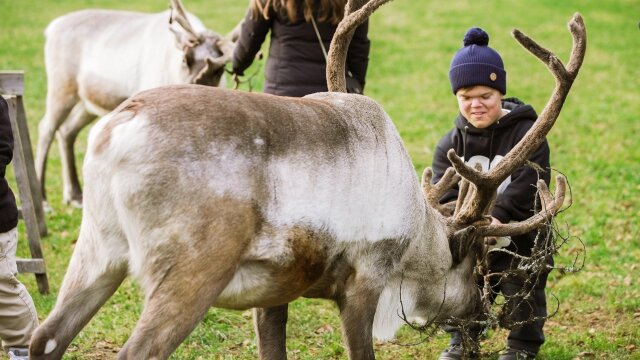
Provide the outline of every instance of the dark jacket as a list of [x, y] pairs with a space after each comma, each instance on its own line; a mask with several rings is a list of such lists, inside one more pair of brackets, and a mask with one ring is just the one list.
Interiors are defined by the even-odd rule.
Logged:
[[15, 197], [8, 184], [5, 178], [6, 168], [11, 161], [13, 156], [13, 149], [14, 145], [13, 136], [8, 110], [7, 102], [0, 96], [0, 233], [6, 232], [16, 227], [18, 220], [18, 215]]
[[[526, 105], [516, 98], [504, 99], [502, 107], [511, 111], [486, 129], [479, 129], [470, 124], [460, 113], [455, 121], [455, 128], [441, 138], [436, 148], [432, 166], [434, 173], [433, 182], [438, 181], [442, 176], [447, 168], [451, 166], [446, 154], [449, 149], [454, 149], [459, 156], [463, 156], [465, 162], [484, 162], [483, 170], [487, 171], [487, 165], [493, 166], [512, 149], [532, 126], [537, 118], [536, 112], [530, 105]], [[521, 221], [530, 217], [533, 213], [536, 195], [536, 183], [539, 178], [544, 180], [548, 185], [550, 180], [550, 151], [546, 139], [541, 146], [528, 159], [544, 170], [538, 174], [536, 170], [526, 165], [518, 169], [500, 186], [492, 216], [504, 223], [512, 221]], [[514, 250], [523, 255], [529, 255], [537, 231], [528, 234], [511, 237], [515, 245]], [[457, 198], [458, 192], [457, 187], [447, 192], [441, 199], [441, 203], [452, 201]]]
[[[233, 56], [233, 71], [241, 75], [252, 63], [268, 32], [271, 31], [269, 54], [266, 62], [264, 87], [263, 91], [270, 94], [300, 97], [311, 93], [327, 91], [326, 74], [326, 62], [316, 34], [312, 24], [304, 21], [302, 1], [298, 9], [297, 21], [291, 24], [285, 15], [277, 13], [271, 9], [268, 20], [261, 16], [253, 20], [250, 11], [246, 15]], [[370, 42], [367, 36], [368, 30], [368, 21], [357, 28], [349, 46], [347, 57], [347, 67], [364, 88], [370, 46]], [[315, 20], [327, 51], [337, 26], [326, 23], [321, 23]]]

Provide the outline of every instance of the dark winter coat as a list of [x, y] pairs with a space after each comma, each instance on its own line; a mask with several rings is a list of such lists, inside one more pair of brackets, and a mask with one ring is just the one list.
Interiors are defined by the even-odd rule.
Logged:
[[[233, 71], [241, 75], [251, 64], [265, 39], [267, 32], [271, 31], [269, 54], [266, 62], [264, 87], [263, 91], [270, 94], [300, 97], [311, 93], [327, 91], [326, 74], [326, 62], [321, 48], [312, 24], [304, 21], [302, 2], [298, 8], [297, 22], [291, 24], [285, 14], [279, 14], [272, 10], [269, 14], [269, 20], [260, 15], [257, 19], [252, 19], [250, 10], [246, 15], [233, 56]], [[370, 42], [367, 36], [368, 30], [368, 21], [357, 28], [349, 47], [347, 55], [347, 67], [364, 88], [370, 46]], [[319, 22], [316, 17], [316, 23], [326, 49], [328, 52], [330, 43], [336, 29], [335, 25]]]
[[13, 148], [14, 146], [13, 135], [10, 122], [7, 103], [0, 95], [0, 233], [4, 233], [16, 227], [18, 220], [18, 215], [15, 197], [8, 184], [5, 178], [6, 168], [11, 161], [13, 156]]
[[[486, 129], [477, 129], [465, 118], [459, 114], [455, 121], [455, 128], [441, 138], [436, 148], [432, 166], [434, 173], [433, 182], [438, 181], [443, 175], [446, 169], [451, 166], [446, 154], [449, 149], [455, 149], [456, 153], [464, 158], [465, 162], [474, 163], [481, 162], [484, 171], [493, 166], [512, 149], [532, 126], [537, 117], [535, 110], [531, 107], [514, 98], [503, 100], [502, 108], [511, 111]], [[512, 221], [521, 221], [530, 217], [533, 213], [536, 196], [536, 184], [539, 178], [544, 180], [548, 185], [550, 180], [550, 151], [546, 139], [541, 146], [528, 159], [544, 170], [539, 173], [534, 169], [526, 165], [518, 169], [500, 186], [492, 216], [504, 223]], [[537, 231], [528, 234], [512, 237], [511, 249], [522, 255], [530, 255]], [[447, 192], [441, 199], [441, 204], [457, 199], [458, 192], [457, 187]]]

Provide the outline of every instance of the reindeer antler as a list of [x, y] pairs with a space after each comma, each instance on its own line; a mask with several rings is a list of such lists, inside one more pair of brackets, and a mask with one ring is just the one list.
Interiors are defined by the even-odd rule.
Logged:
[[194, 43], [198, 43], [200, 40], [200, 36], [193, 28], [190, 24], [180, 0], [171, 0], [171, 10], [176, 12], [174, 17], [173, 13], [170, 19], [170, 24], [174, 20], [186, 31], [190, 34], [193, 38]]
[[[566, 69], [562, 63], [554, 54], [544, 48], [518, 30], [513, 30], [513, 36], [519, 41], [522, 46], [545, 63], [556, 80], [555, 88], [548, 102], [535, 123], [519, 143], [488, 173], [483, 173], [465, 164], [463, 160], [455, 154], [454, 150], [448, 151], [447, 156], [458, 173], [472, 184], [475, 194], [466, 199], [459, 212], [454, 215], [453, 222], [461, 226], [471, 224], [481, 219], [484, 212], [491, 202], [500, 183], [518, 168], [522, 166], [530, 156], [544, 141], [546, 135], [557, 120], [565, 100], [577, 75], [583, 61], [586, 49], [586, 31], [582, 17], [576, 13], [568, 25], [573, 37], [573, 44], [569, 64]], [[557, 188], [563, 192], [556, 195], [556, 199], [564, 199], [564, 185]], [[486, 230], [481, 230], [487, 234], [498, 235]], [[561, 183], [565, 182], [563, 177]], [[558, 208], [563, 204], [559, 203]]]
[[[376, 10], [381, 6], [392, 0], [372, 0], [361, 6], [362, 0], [348, 0], [345, 9], [344, 19], [339, 23], [331, 43], [327, 59], [327, 66], [326, 71], [328, 90], [331, 92], [346, 92], [345, 65], [348, 47], [356, 28], [360, 25]], [[354, 1], [358, 1], [357, 5]]]
[[562, 206], [564, 202], [566, 189], [566, 178], [563, 176], [556, 176], [556, 187], [555, 196], [552, 196], [546, 184], [543, 180], [539, 180], [537, 185], [543, 207], [542, 210], [526, 220], [521, 222], [506, 224], [493, 224], [479, 227], [478, 234], [482, 236], [511, 236], [524, 234], [546, 225], [551, 218], [555, 216]]
[[450, 167], [445, 172], [441, 179], [436, 184], [432, 184], [433, 172], [431, 168], [426, 168], [423, 173], [421, 184], [422, 184], [423, 192], [426, 200], [429, 205], [439, 211], [443, 216], [449, 216], [453, 214], [453, 210], [449, 204], [440, 204], [439, 200], [444, 194], [448, 190], [461, 180], [461, 177], [456, 173], [454, 169]]

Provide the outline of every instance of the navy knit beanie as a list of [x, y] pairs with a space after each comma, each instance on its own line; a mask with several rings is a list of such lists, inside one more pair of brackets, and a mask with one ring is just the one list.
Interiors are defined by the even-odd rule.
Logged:
[[454, 95], [461, 88], [479, 85], [489, 86], [506, 95], [506, 73], [500, 54], [488, 46], [489, 40], [488, 34], [483, 30], [479, 28], [471, 28], [467, 32], [464, 38], [464, 47], [459, 50], [454, 56], [452, 60], [449, 73], [449, 77]]

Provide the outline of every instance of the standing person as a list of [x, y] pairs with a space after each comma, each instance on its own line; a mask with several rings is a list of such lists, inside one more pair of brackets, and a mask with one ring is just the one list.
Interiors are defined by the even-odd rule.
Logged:
[[[434, 182], [438, 181], [450, 165], [446, 155], [448, 149], [453, 149], [463, 157], [464, 161], [472, 165], [479, 163], [485, 171], [494, 166], [512, 149], [532, 126], [537, 118], [536, 110], [515, 98], [503, 98], [506, 93], [506, 75], [502, 59], [496, 51], [488, 46], [489, 36], [483, 29], [472, 28], [465, 35], [463, 48], [459, 49], [452, 59], [449, 75], [452, 90], [457, 98], [459, 113], [455, 121], [455, 127], [442, 138], [437, 145], [433, 159]], [[512, 322], [526, 324], [513, 327], [508, 336], [506, 350], [500, 354], [499, 360], [534, 359], [545, 339], [543, 331], [544, 319], [547, 315], [545, 291], [547, 274], [539, 275], [533, 285], [512, 275], [491, 284], [495, 296], [499, 292], [503, 294], [508, 304], [514, 304], [514, 310], [510, 316]], [[494, 209], [491, 214], [494, 223], [506, 223], [525, 220], [531, 216], [536, 200], [536, 182], [541, 177], [548, 185], [550, 178], [549, 147], [546, 140], [528, 160], [538, 165], [540, 173], [526, 165], [518, 169], [500, 185]], [[530, 256], [537, 236], [537, 230], [527, 234], [506, 239], [506, 249], [523, 256]], [[498, 273], [517, 267], [517, 259], [503, 252], [490, 252], [488, 259], [489, 273]], [[439, 360], [457, 360], [463, 357], [460, 331], [455, 328], [447, 328], [451, 336], [449, 348], [441, 353]], [[458, 195], [457, 187], [447, 192], [439, 201], [443, 203], [455, 200]], [[474, 350], [478, 350], [478, 339], [482, 329], [470, 330], [471, 339], [475, 342]], [[525, 301], [517, 294], [524, 290], [533, 295]], [[478, 357], [477, 351], [472, 351], [471, 358]], [[528, 321], [534, 317], [539, 320]]]
[[[298, 97], [317, 92], [327, 92], [326, 71], [326, 60], [312, 21], [315, 21], [324, 46], [328, 51], [330, 42], [343, 15], [346, 0], [251, 0], [250, 7], [242, 25], [240, 35], [234, 51], [232, 67], [235, 74], [240, 75], [250, 66], [264, 41], [267, 33], [271, 31], [270, 47], [265, 70], [264, 92], [269, 94]], [[355, 32], [347, 53], [347, 68], [364, 89], [370, 45], [367, 19]]]
[[18, 213], [15, 198], [5, 178], [6, 167], [11, 162], [13, 155], [13, 135], [9, 118], [7, 102], [0, 95], [0, 337], [4, 351], [8, 354], [10, 359], [28, 359], [28, 348], [31, 336], [38, 324], [37, 314], [31, 297], [24, 286], [16, 277], [17, 272], [16, 261], [16, 249], [18, 237], [17, 231]]

